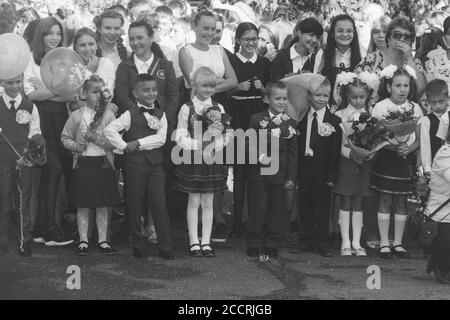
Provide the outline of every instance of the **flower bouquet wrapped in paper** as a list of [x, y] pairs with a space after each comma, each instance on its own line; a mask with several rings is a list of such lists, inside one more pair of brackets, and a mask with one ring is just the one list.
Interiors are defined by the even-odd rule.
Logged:
[[378, 150], [389, 144], [389, 133], [381, 122], [377, 119], [373, 117], [368, 113], [362, 113], [358, 119], [351, 121], [351, 128], [354, 132], [350, 134], [345, 124], [341, 123], [341, 126], [343, 130], [344, 136], [348, 143], [346, 146], [363, 158], [368, 158], [373, 157]]
[[389, 110], [387, 114], [382, 121], [383, 124], [387, 131], [391, 134], [395, 141], [399, 143], [403, 143], [407, 142], [411, 134], [415, 132], [417, 124], [419, 118], [414, 117], [414, 107], [411, 103], [409, 108], [402, 108], [394, 110]]
[[24, 153], [17, 162], [17, 169], [25, 167], [41, 166], [47, 163], [46, 145], [44, 137], [40, 134], [36, 134], [29, 140], [24, 150]]

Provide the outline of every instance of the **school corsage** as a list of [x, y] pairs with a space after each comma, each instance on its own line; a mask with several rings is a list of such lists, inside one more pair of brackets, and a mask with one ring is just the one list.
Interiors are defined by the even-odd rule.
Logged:
[[161, 126], [160, 120], [155, 116], [148, 114], [150, 113], [145, 112], [144, 114], [146, 117], [148, 124], [149, 127], [154, 130], [158, 130]]
[[31, 115], [28, 111], [24, 110], [20, 109], [22, 110], [18, 110], [16, 114], [16, 122], [19, 124], [23, 124], [21, 125], [28, 124], [31, 120], [32, 116]]
[[330, 123], [324, 122], [318, 126], [318, 131], [319, 135], [323, 137], [327, 137], [331, 135], [335, 132], [336, 132], [335, 129]]
[[298, 135], [299, 133], [293, 125], [291, 118], [283, 113], [276, 116], [271, 119], [269, 117], [265, 116], [260, 120], [258, 122], [260, 129], [268, 129], [271, 136], [278, 138], [291, 139], [294, 135]]

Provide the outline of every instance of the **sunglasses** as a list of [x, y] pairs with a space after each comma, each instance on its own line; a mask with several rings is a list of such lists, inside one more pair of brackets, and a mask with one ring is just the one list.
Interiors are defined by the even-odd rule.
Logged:
[[392, 38], [396, 40], [412, 41], [414, 36], [409, 33], [393, 32], [392, 34]]

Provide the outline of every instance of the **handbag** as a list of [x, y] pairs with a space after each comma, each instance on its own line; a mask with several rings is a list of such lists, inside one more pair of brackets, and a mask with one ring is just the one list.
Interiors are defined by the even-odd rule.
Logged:
[[[437, 232], [437, 222], [431, 218], [440, 211], [444, 207], [450, 202], [450, 198], [449, 198], [428, 216], [422, 210], [418, 210], [413, 214], [408, 217], [407, 225], [408, 233], [411, 239], [416, 240], [420, 248], [431, 248], [433, 240], [436, 236]], [[447, 217], [450, 213], [440, 220], [441, 221]]]

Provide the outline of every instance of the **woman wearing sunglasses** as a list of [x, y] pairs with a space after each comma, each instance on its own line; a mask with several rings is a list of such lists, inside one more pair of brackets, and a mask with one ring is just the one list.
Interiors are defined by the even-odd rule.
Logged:
[[415, 70], [417, 75], [416, 84], [417, 91], [415, 97], [417, 100], [422, 94], [426, 85], [424, 70], [422, 65], [419, 59], [414, 59], [412, 51], [412, 47], [415, 37], [415, 28], [413, 23], [405, 17], [397, 17], [389, 23], [386, 34], [386, 43], [387, 49], [383, 51], [377, 51], [369, 53], [355, 69], [356, 74], [363, 71], [375, 72], [379, 72], [389, 65], [394, 64], [398, 66], [409, 65]]

